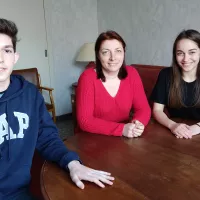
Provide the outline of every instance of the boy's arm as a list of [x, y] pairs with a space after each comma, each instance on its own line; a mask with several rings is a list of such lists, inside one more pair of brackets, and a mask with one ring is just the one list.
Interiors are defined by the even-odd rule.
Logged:
[[71, 179], [79, 188], [84, 189], [84, 185], [82, 181], [80, 180], [84, 180], [92, 182], [103, 188], [105, 187], [104, 183], [111, 185], [114, 183], [112, 181], [115, 179], [112, 177], [110, 173], [102, 171], [92, 169], [81, 164], [81, 162], [78, 156], [75, 152], [68, 150], [58, 135], [58, 131], [49, 114], [44, 103], [43, 97], [39, 97], [41, 98], [40, 111], [39, 131], [37, 143], [37, 147], [36, 147], [45, 159], [56, 162], [63, 168], [65, 169], [69, 169]]
[[63, 168], [65, 168], [71, 161], [76, 160], [80, 161], [79, 157], [75, 152], [68, 150], [60, 138], [58, 134], [58, 131], [50, 115], [47, 110], [42, 96], [39, 93], [39, 102], [40, 100], [39, 107], [39, 130], [37, 142], [36, 147], [37, 149], [45, 159], [56, 162]]

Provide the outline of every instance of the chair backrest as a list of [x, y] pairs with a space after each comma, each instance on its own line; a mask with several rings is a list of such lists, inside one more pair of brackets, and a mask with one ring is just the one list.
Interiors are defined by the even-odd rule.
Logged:
[[12, 74], [20, 75], [22, 76], [28, 81], [32, 83], [38, 87], [38, 88], [40, 87], [39, 76], [37, 68], [27, 68], [29, 69], [25, 69], [13, 70]]
[[165, 66], [146, 65], [136, 64], [131, 64], [131, 66], [135, 67], [137, 70], [140, 76], [143, 83], [144, 88], [147, 98], [149, 99], [153, 89], [156, 83], [159, 73]]

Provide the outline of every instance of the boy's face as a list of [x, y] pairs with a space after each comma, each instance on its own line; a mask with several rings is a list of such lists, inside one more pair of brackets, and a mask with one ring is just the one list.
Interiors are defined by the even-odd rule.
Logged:
[[12, 72], [14, 64], [16, 63], [19, 57], [19, 55], [18, 54], [14, 52], [12, 41], [10, 37], [4, 34], [0, 34], [0, 85], [2, 86], [5, 84], [9, 84], [10, 79], [10, 75]]

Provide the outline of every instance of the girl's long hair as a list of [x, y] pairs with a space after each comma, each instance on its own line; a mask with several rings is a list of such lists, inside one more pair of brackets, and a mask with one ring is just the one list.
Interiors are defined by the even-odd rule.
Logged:
[[[170, 80], [169, 99], [169, 107], [176, 108], [187, 107], [184, 103], [184, 82], [182, 78], [182, 71], [177, 62], [176, 57], [176, 50], [177, 44], [180, 40], [184, 39], [188, 39], [196, 43], [199, 48], [200, 48], [200, 34], [198, 31], [194, 30], [184, 30], [178, 35], [174, 43], [173, 48], [172, 68], [172, 72], [170, 76]], [[195, 85], [194, 92], [193, 100], [194, 104], [190, 106], [195, 107], [200, 107], [200, 63], [199, 61], [197, 68]]]

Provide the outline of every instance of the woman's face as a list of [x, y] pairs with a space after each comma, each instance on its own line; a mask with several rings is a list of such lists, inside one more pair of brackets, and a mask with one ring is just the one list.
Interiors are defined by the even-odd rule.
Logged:
[[176, 59], [178, 64], [183, 71], [187, 72], [196, 71], [197, 69], [198, 64], [200, 59], [200, 50], [197, 44], [193, 41], [189, 39], [183, 39], [179, 41], [176, 46]]
[[101, 63], [103, 69], [102, 70], [107, 72], [108, 73], [118, 73], [123, 63], [124, 59], [124, 50], [121, 42], [115, 39], [111, 39], [113, 40], [107, 40], [103, 41], [100, 47], [99, 54], [99, 59]]

